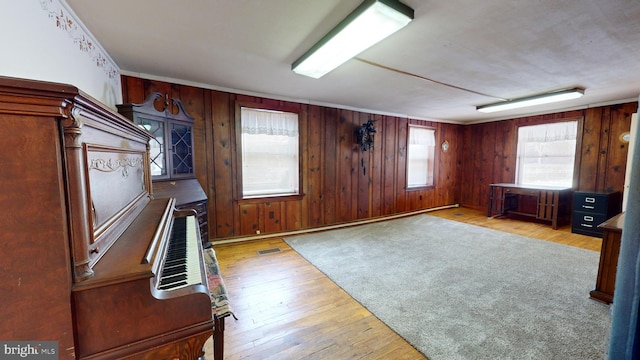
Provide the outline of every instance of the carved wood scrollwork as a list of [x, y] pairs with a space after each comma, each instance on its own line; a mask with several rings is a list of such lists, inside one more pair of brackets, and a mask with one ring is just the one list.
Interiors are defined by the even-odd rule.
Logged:
[[80, 136], [82, 133], [82, 127], [84, 123], [80, 115], [80, 111], [77, 107], [73, 107], [65, 106], [64, 108], [65, 112], [65, 116], [60, 124], [62, 124], [65, 143], [65, 148], [81, 148], [82, 144], [79, 140]]
[[89, 167], [90, 170], [95, 170], [103, 172], [110, 172], [121, 171], [122, 178], [127, 178], [129, 175], [129, 168], [134, 168], [138, 167], [142, 168], [143, 158], [126, 158], [124, 159], [93, 159], [90, 164]]

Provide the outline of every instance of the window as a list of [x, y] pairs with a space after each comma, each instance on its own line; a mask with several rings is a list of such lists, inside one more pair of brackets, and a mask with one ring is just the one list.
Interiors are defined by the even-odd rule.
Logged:
[[407, 188], [425, 187], [434, 185], [435, 144], [435, 130], [431, 128], [409, 125], [407, 153]]
[[266, 196], [295, 195], [299, 193], [299, 147], [298, 114], [296, 113], [241, 107], [241, 138], [242, 192], [243, 198], [252, 198]]
[[570, 187], [573, 183], [573, 175], [575, 159], [577, 128], [577, 121], [570, 121], [529, 126], [522, 126], [518, 128], [517, 160], [516, 169], [516, 183], [524, 185], [536, 185]]

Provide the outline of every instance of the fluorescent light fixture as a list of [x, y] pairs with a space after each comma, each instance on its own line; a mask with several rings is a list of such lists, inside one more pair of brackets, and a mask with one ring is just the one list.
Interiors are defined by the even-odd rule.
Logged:
[[314, 78], [319, 78], [353, 57], [405, 26], [414, 19], [414, 10], [396, 0], [366, 0], [351, 13], [316, 44], [292, 64], [292, 70], [296, 73]]
[[584, 89], [574, 88], [572, 89], [562, 90], [516, 99], [476, 107], [478, 112], [489, 113], [500, 111], [537, 105], [550, 103], [578, 98], [584, 95]]

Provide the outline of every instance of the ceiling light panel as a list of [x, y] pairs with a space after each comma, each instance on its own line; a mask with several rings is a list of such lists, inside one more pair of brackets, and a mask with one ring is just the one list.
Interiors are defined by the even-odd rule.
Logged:
[[402, 28], [413, 20], [413, 9], [397, 1], [385, 0], [368, 0], [364, 2], [308, 51], [292, 64], [292, 70], [296, 73], [318, 79], [368, 48]]

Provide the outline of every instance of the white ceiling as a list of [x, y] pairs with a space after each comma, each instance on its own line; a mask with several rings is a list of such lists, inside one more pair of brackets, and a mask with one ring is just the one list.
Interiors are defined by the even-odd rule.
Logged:
[[[342, 19], [360, 4], [360, 0], [66, 0], [69, 5], [125, 74], [161, 79], [223, 90], [301, 102], [430, 120], [465, 123], [507, 118], [637, 100], [640, 93], [640, 0], [404, 0], [415, 12], [415, 20], [406, 27], [357, 56], [365, 61], [353, 59], [318, 80], [291, 72], [291, 64]], [[474, 107], [505, 99], [521, 97], [570, 87], [583, 87], [586, 95], [580, 99], [548, 105], [491, 114], [480, 114]], [[384, 69], [367, 62], [372, 62], [398, 71]]]

